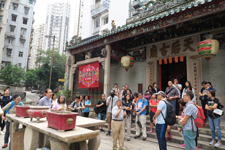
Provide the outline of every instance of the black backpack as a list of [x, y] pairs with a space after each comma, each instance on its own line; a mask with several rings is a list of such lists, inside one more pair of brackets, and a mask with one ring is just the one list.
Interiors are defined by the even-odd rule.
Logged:
[[145, 100], [147, 100], [147, 104], [148, 104], [146, 107], [146, 115], [149, 115], [149, 103], [147, 99]]
[[174, 112], [173, 108], [171, 104], [166, 102], [167, 101], [162, 100], [166, 103], [167, 107], [167, 115], [165, 119], [161, 110], [161, 113], [165, 121], [166, 125], [174, 125], [176, 122], [176, 116]]
[[[96, 106], [98, 103], [94, 105], [94, 111], [97, 115], [99, 112], [99, 107], [96, 107]], [[100, 104], [101, 104], [101, 103], [100, 102]]]

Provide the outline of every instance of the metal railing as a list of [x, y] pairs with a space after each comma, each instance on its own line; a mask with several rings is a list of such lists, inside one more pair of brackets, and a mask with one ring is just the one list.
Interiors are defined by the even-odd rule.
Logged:
[[110, 0], [102, 0], [104, 1], [95, 4], [91, 6], [91, 9], [92, 17], [95, 17], [101, 14], [108, 12], [109, 8], [109, 6]]

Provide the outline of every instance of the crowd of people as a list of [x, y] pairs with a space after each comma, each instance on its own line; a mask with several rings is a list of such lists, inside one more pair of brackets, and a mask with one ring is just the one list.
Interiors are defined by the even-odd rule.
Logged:
[[[166, 120], [168, 112], [168, 105], [169, 103], [179, 125], [178, 131], [184, 139], [184, 144], [180, 145], [188, 150], [198, 149], [197, 143], [197, 139], [199, 135], [197, 126], [195, 121], [199, 116], [199, 109], [204, 112], [202, 117], [206, 117], [204, 124], [208, 119], [211, 130], [212, 140], [209, 144], [219, 148], [222, 145], [221, 140], [221, 134], [220, 125], [221, 115], [216, 114], [214, 110], [219, 108], [222, 105], [216, 97], [216, 89], [213, 88], [210, 82], [203, 81], [202, 84], [203, 87], [199, 93], [202, 107], [196, 106], [196, 95], [194, 89], [189, 81], [185, 81], [185, 85], [184, 89], [175, 77], [172, 81], [168, 81], [168, 86], [163, 93], [157, 86], [157, 83], [153, 83], [153, 85], [149, 85], [145, 93], [140, 92], [132, 94], [132, 92], [128, 85], [122, 86], [122, 90], [119, 90], [118, 86], [115, 82], [113, 89], [112, 87], [111, 95], [106, 98], [103, 93], [101, 99], [96, 105], [99, 110], [98, 115], [98, 119], [103, 120], [107, 119], [108, 125], [108, 130], [106, 135], [111, 135], [111, 130], [112, 128], [113, 144], [113, 149], [117, 149], [117, 139], [119, 143], [119, 149], [124, 149], [124, 139], [131, 141], [131, 133], [132, 117], [135, 116], [135, 123], [136, 135], [133, 137], [136, 139], [141, 137], [141, 131], [142, 133], [142, 140], [146, 140], [147, 136], [146, 132], [146, 118], [148, 114], [150, 117], [150, 129], [149, 133], [153, 133], [153, 126], [156, 125], [156, 133], [158, 140], [160, 150], [167, 150], [166, 142], [170, 138], [172, 138], [171, 130], [171, 126], [167, 124]], [[218, 142], [215, 139], [215, 131], [217, 132]], [[101, 126], [99, 131], [105, 132]]]
[[[171, 130], [171, 126], [168, 122], [170, 108], [176, 119], [178, 120], [179, 126], [178, 130], [181, 134], [183, 136], [184, 142], [181, 146], [188, 150], [198, 149], [197, 143], [198, 133], [198, 125], [195, 124], [196, 120], [199, 116], [199, 110], [202, 110], [202, 115], [206, 118], [205, 123], [208, 119], [210, 125], [212, 140], [209, 144], [219, 148], [222, 145], [221, 140], [221, 136], [220, 123], [222, 114], [218, 113], [223, 107], [216, 95], [217, 91], [213, 87], [210, 82], [202, 81], [202, 87], [203, 87], [199, 93], [202, 106], [202, 108], [196, 105], [196, 97], [195, 92], [189, 81], [185, 81], [185, 87], [183, 88], [181, 84], [179, 84], [177, 79], [168, 82], [168, 86], [163, 93], [158, 87], [156, 82], [149, 86], [145, 93], [139, 92], [132, 93], [132, 92], [128, 85], [122, 86], [122, 90], [119, 90], [118, 86], [115, 82], [110, 94], [107, 98], [105, 94], [101, 94], [101, 99], [95, 105], [96, 112], [99, 120], [107, 120], [108, 124], [108, 129], [106, 135], [110, 136], [112, 130], [113, 144], [113, 149], [117, 149], [117, 139], [119, 143], [119, 149], [124, 149], [124, 140], [131, 141], [131, 129], [133, 117], [135, 117], [135, 127], [136, 133], [134, 137], [136, 139], [141, 137], [141, 131], [142, 133], [142, 140], [146, 140], [147, 136], [146, 125], [146, 119], [148, 114], [150, 117], [150, 129], [149, 134], [154, 132], [153, 126], [155, 125], [156, 130], [155, 130], [157, 137], [160, 150], [167, 150], [166, 142], [168, 138], [172, 138]], [[40, 95], [36, 105], [43, 106], [49, 106], [51, 111], [59, 111], [68, 110], [73, 112], [77, 112], [80, 116], [89, 117], [90, 108], [92, 105], [88, 95], [77, 95], [72, 103], [68, 107], [65, 102], [65, 98], [62, 94], [57, 98], [56, 94], [52, 93], [52, 89], [46, 89], [43, 94]], [[4, 148], [8, 147], [10, 119], [7, 118], [6, 114], [10, 114], [15, 113], [15, 105], [23, 105], [21, 98], [19, 95], [10, 96], [8, 87], [2, 96], [0, 92], [0, 116], [0, 125], [1, 129], [0, 134], [5, 134], [3, 149]], [[103, 125], [99, 127], [100, 131], [104, 132]], [[217, 132], [218, 142], [216, 142], [216, 136], [215, 132]], [[6, 127], [6, 133], [3, 132], [5, 125]]]

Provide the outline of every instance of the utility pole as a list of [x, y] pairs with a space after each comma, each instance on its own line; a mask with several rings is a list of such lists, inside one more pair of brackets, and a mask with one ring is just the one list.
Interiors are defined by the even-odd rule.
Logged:
[[49, 85], [49, 89], [51, 87], [51, 83], [52, 73], [53, 59], [54, 50], [55, 36], [56, 35], [52, 36], [49, 36], [47, 35], [44, 37], [49, 38], [49, 37], [53, 38], [53, 47], [52, 51], [51, 64], [50, 74]]

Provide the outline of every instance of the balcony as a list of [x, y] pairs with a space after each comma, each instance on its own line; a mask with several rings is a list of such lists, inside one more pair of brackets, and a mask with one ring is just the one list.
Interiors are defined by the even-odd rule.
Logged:
[[134, 1], [133, 6], [135, 9], [141, 7], [141, 3], [138, 1]]
[[100, 27], [93, 29], [93, 35], [95, 35], [99, 33], [100, 29]]
[[100, 15], [108, 12], [109, 10], [109, 6], [110, 0], [102, 0], [104, 1], [95, 4], [91, 6], [91, 9], [92, 17], [94, 17], [94, 18]]
[[20, 35], [20, 38], [21, 42], [25, 42], [26, 40], [24, 35]]
[[6, 33], [5, 35], [8, 39], [9, 38], [15, 39], [15, 35], [10, 33]]

